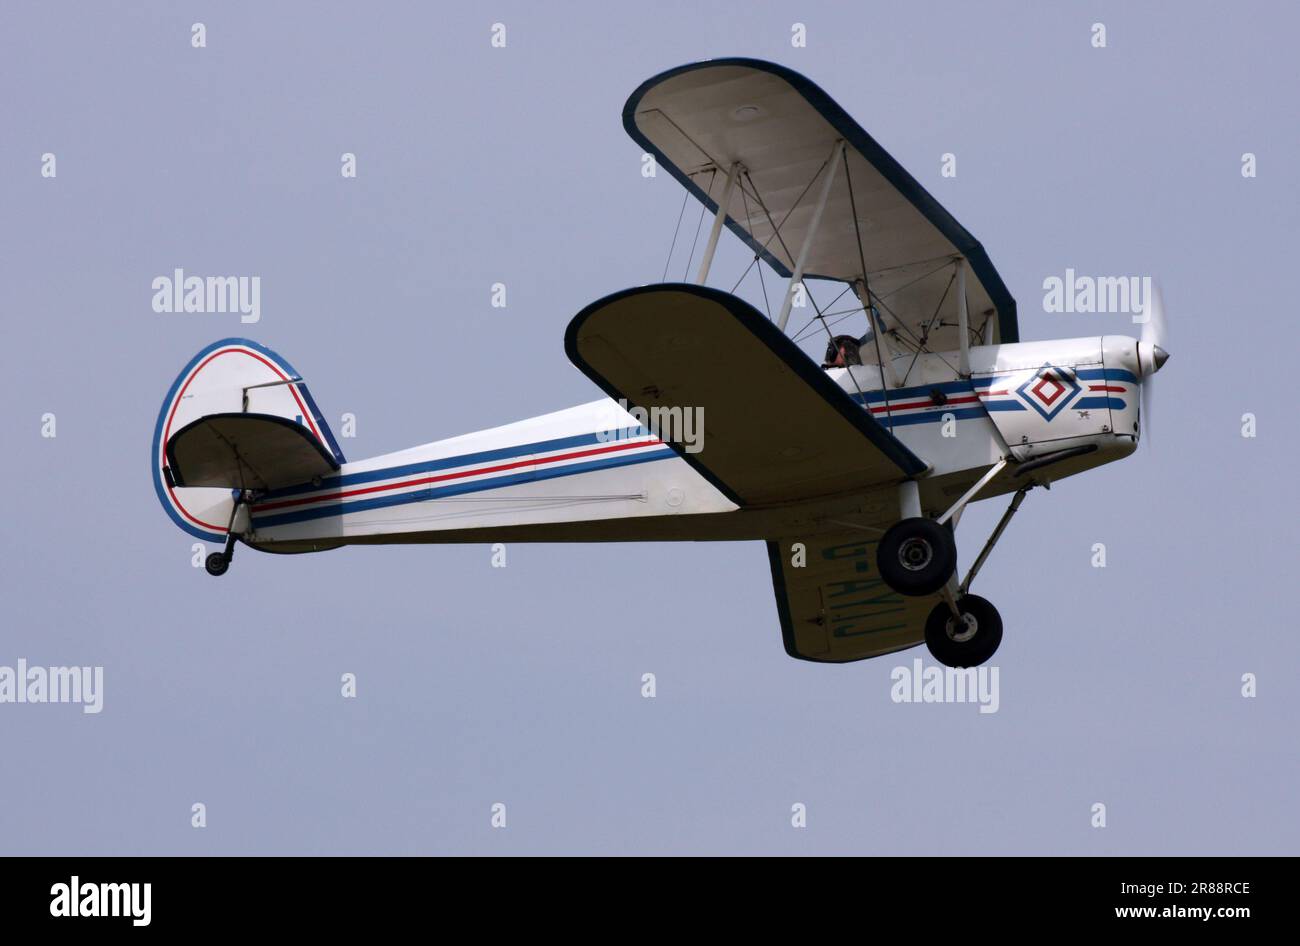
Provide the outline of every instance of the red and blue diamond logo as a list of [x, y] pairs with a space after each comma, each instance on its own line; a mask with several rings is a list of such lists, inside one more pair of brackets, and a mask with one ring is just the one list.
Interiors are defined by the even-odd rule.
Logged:
[[1080, 393], [1081, 389], [1070, 373], [1049, 364], [1043, 366], [1015, 391], [1021, 399], [1040, 414], [1049, 423], [1071, 401]]

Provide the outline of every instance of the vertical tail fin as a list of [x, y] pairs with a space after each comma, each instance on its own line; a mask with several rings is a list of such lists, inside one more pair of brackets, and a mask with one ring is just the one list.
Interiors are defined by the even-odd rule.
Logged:
[[176, 524], [190, 534], [209, 541], [224, 541], [234, 504], [231, 488], [178, 487], [168, 467], [167, 446], [170, 436], [203, 416], [215, 414], [250, 413], [284, 418], [304, 428], [339, 465], [345, 461], [342, 452], [301, 377], [286, 360], [273, 351], [248, 339], [228, 338], [209, 345], [194, 356], [173, 383], [166, 396], [156, 422], [152, 444], [151, 459], [154, 488], [164, 509]]

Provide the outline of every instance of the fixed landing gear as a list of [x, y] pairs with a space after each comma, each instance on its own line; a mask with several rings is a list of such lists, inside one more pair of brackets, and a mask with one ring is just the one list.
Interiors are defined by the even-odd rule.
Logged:
[[964, 579], [958, 582], [956, 574], [956, 546], [951, 527], [967, 503], [1008, 464], [1005, 460], [995, 465], [937, 520], [922, 517], [916, 484], [905, 484], [899, 489], [903, 518], [884, 533], [877, 547], [877, 566], [881, 577], [891, 589], [905, 596], [923, 597], [941, 593], [942, 599], [931, 612], [925, 624], [925, 641], [934, 658], [947, 666], [962, 668], [978, 666], [991, 658], [1002, 640], [1003, 628], [1000, 614], [988, 600], [969, 593], [969, 587], [1034, 483], [1027, 483], [1019, 488]]
[[955, 540], [951, 531], [933, 520], [922, 517], [911, 517], [899, 521], [886, 531], [877, 547], [877, 564], [881, 577], [891, 589], [908, 596], [926, 596], [936, 593], [946, 585], [955, 571], [957, 556]]
[[[229, 522], [223, 551], [210, 553], [205, 560], [205, 568], [208, 574], [217, 577], [225, 574], [231, 564], [241, 522], [246, 524], [247, 520], [246, 512], [248, 504], [254, 495], [248, 490], [239, 490], [236, 495], [236, 499]], [[245, 513], [241, 521], [241, 512]]]
[[926, 621], [925, 640], [928, 648], [935, 659], [946, 666], [958, 668], [975, 667], [989, 660], [996, 651], [1002, 639], [1003, 627], [999, 613], [988, 600], [972, 594], [964, 594], [955, 600], [955, 608], [960, 616], [954, 615], [954, 607], [946, 600], [937, 604]]

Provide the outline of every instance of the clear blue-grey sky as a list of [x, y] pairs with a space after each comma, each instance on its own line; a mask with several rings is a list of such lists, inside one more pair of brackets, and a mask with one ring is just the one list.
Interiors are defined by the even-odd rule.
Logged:
[[[6, 3], [0, 15], [0, 257], [3, 267], [5, 503], [0, 664], [103, 665], [104, 708], [0, 704], [0, 853], [1134, 853], [1296, 853], [1300, 639], [1294, 611], [1296, 427], [1289, 383], [1298, 342], [1293, 307], [1297, 217], [1294, 9], [1285, 3], [895, 4], [691, 2], [639, 4]], [[1044, 313], [1042, 279], [1065, 272], [1156, 275], [1171, 319], [1173, 357], [1161, 375], [1155, 434], [1135, 457], [1031, 495], [976, 586], [1003, 611], [999, 710], [890, 702], [890, 671], [924, 650], [841, 667], [797, 663], [783, 653], [762, 544], [510, 546], [508, 568], [492, 569], [487, 546], [359, 548], [292, 558], [243, 551], [221, 581], [191, 566], [191, 542], [158, 507], [147, 454], [157, 407], [178, 369], [210, 340], [245, 334], [282, 352], [307, 378], [328, 420], [355, 413], [358, 433], [342, 447], [356, 459], [580, 403], [599, 393], [563, 356], [564, 326], [591, 299], [661, 277], [682, 193], [667, 173], [647, 181], [619, 119], [624, 99], [647, 76], [689, 61], [728, 54], [774, 59], [817, 81], [981, 240], [1019, 303], [1023, 339], [1133, 332], [1127, 316]], [[152, 312], [150, 281], [173, 270], [262, 277], [262, 319]], [[1000, 503], [968, 512], [958, 537], [967, 562], [1000, 512]], [[714, 272], [738, 276], [748, 257], [727, 234]], [[489, 286], [507, 283], [508, 308], [490, 307]], [[341, 674], [357, 674], [358, 698], [340, 697]], [[340, 177], [342, 153], [357, 154], [358, 178]], [[957, 154], [957, 178], [940, 177], [942, 153]], [[640, 697], [644, 672], [657, 674], [658, 697]], [[506, 23], [507, 47], [490, 47], [492, 23]], [[508, 828], [490, 827], [495, 802], [507, 804]], [[207, 828], [190, 827], [193, 803], [207, 805]], [[794, 22], [807, 24], [807, 48], [790, 46]], [[790, 826], [793, 803], [807, 805], [807, 828]], [[1242, 177], [1242, 153], [1257, 155], [1258, 177]], [[1258, 675], [1258, 697], [1240, 695], [1244, 673]], [[192, 23], [205, 23], [207, 48], [191, 47]], [[1106, 24], [1107, 48], [1090, 45], [1094, 22]], [[40, 176], [44, 153], [56, 154], [57, 178]], [[41, 437], [43, 414], [57, 415], [57, 437]], [[1257, 416], [1258, 437], [1240, 436], [1246, 412]], [[1092, 567], [1094, 543], [1106, 544], [1108, 567]], [[1107, 805], [1107, 827], [1090, 826], [1096, 802]]]

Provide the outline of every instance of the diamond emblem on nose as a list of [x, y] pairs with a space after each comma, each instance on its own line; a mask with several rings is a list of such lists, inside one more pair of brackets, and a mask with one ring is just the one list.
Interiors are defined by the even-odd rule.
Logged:
[[1046, 405], [1050, 407], [1054, 401], [1067, 390], [1052, 374], [1041, 376], [1038, 382], [1031, 389], [1032, 393]]
[[1035, 410], [1047, 421], [1051, 421], [1081, 390], [1070, 374], [1049, 364], [1045, 365], [1017, 389], [1017, 393], [1025, 403]]

